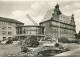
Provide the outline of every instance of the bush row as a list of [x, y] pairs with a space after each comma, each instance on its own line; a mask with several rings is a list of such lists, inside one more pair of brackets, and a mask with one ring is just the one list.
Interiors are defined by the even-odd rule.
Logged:
[[70, 40], [66, 38], [59, 38], [58, 41], [64, 43], [80, 43], [80, 40], [76, 39], [74, 40]]

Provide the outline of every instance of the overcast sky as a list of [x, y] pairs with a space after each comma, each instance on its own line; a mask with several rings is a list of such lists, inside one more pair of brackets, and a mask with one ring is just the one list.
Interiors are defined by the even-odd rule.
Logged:
[[54, 7], [56, 4], [57, 2], [60, 6], [60, 11], [61, 9], [62, 13], [68, 16], [71, 16], [72, 12], [75, 16], [76, 28], [77, 33], [80, 29], [80, 0], [65, 0], [67, 1], [63, 0], [43, 0], [45, 1], [41, 0], [0, 0], [0, 16], [2, 17], [6, 17], [16, 19], [20, 21], [25, 23], [25, 25], [32, 25], [33, 24], [26, 16], [27, 14], [31, 14], [29, 15], [38, 23], [42, 20], [46, 13], [49, 9], [54, 8]]

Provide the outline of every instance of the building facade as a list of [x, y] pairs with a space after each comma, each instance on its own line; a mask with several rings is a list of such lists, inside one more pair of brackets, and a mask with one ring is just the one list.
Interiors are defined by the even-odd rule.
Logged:
[[53, 38], [57, 38], [55, 39], [60, 38], [66, 38], [72, 40], [70, 39], [75, 39], [76, 30], [75, 29], [76, 25], [75, 27], [74, 15], [72, 13], [72, 16], [67, 16], [62, 13], [59, 8], [59, 5], [57, 4], [54, 9], [55, 10], [52, 9], [48, 11], [44, 18], [40, 23], [40, 25], [45, 27], [44, 30], [44, 34], [47, 35], [53, 35]]
[[17, 38], [24, 40], [24, 38], [27, 38], [31, 36], [34, 36], [39, 40], [44, 37], [44, 27], [40, 26], [28, 25], [26, 26], [20, 26], [16, 27], [17, 31]]
[[16, 33], [16, 27], [21, 25], [25, 25], [23, 23], [13, 19], [8, 18], [0, 17], [0, 40], [6, 40], [6, 39], [15, 37]]

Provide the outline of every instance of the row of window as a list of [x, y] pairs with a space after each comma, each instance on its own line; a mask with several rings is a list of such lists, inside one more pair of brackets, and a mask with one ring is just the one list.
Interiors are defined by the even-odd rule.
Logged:
[[12, 29], [12, 27], [3, 27], [0, 29], [5, 30], [8, 28], [8, 29]]
[[69, 17], [61, 15], [59, 18], [60, 21], [66, 23], [68, 23], [69, 24], [71, 20], [70, 21], [71, 17]]
[[38, 30], [42, 28], [39, 27], [25, 27], [21, 29], [24, 30], [24, 29], [27, 30]]
[[5, 25], [9, 24], [7, 25], [12, 25], [12, 23], [6, 22], [1, 21], [0, 24], [2, 25], [3, 24], [7, 24]]
[[74, 34], [76, 33], [72, 30], [65, 29], [53, 27], [52, 30], [54, 32], [66, 33], [64, 34], [68, 33], [70, 34]]
[[58, 26], [71, 29], [74, 29], [74, 27], [69, 25], [64, 24], [56, 22], [52, 22], [52, 25]]
[[18, 34], [29, 33], [27, 34], [34, 33], [44, 33], [44, 28], [40, 27], [17, 27], [17, 32], [16, 30], [17, 34]]
[[39, 31], [35, 30], [28, 30], [26, 31], [17, 31], [17, 34], [40, 34], [42, 32], [38, 30]]
[[76, 36], [73, 34], [63, 34], [59, 33], [61, 34], [54, 33], [54, 35], [53, 33], [54, 37], [58, 38], [61, 37], [70, 38], [74, 38]]
[[8, 31], [2, 31], [2, 35], [12, 35], [12, 32], [10, 31], [6, 32]]

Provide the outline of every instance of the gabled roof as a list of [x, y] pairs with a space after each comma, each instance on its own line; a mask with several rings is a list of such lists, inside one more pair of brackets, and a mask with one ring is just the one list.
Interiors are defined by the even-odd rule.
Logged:
[[[56, 18], [56, 17], [51, 14], [54, 14], [54, 9], [50, 9], [50, 11], [49, 9], [44, 17], [44, 19], [42, 19], [41, 23], [42, 23], [51, 19], [52, 17], [54, 21]], [[67, 16], [62, 13], [62, 14], [59, 15], [59, 20], [57, 20], [57, 21], [69, 24], [71, 24], [71, 16]]]
[[16, 20], [10, 18], [0, 17], [0, 21], [7, 22], [14, 23], [21, 24], [25, 24], [21, 22], [20, 21]]

